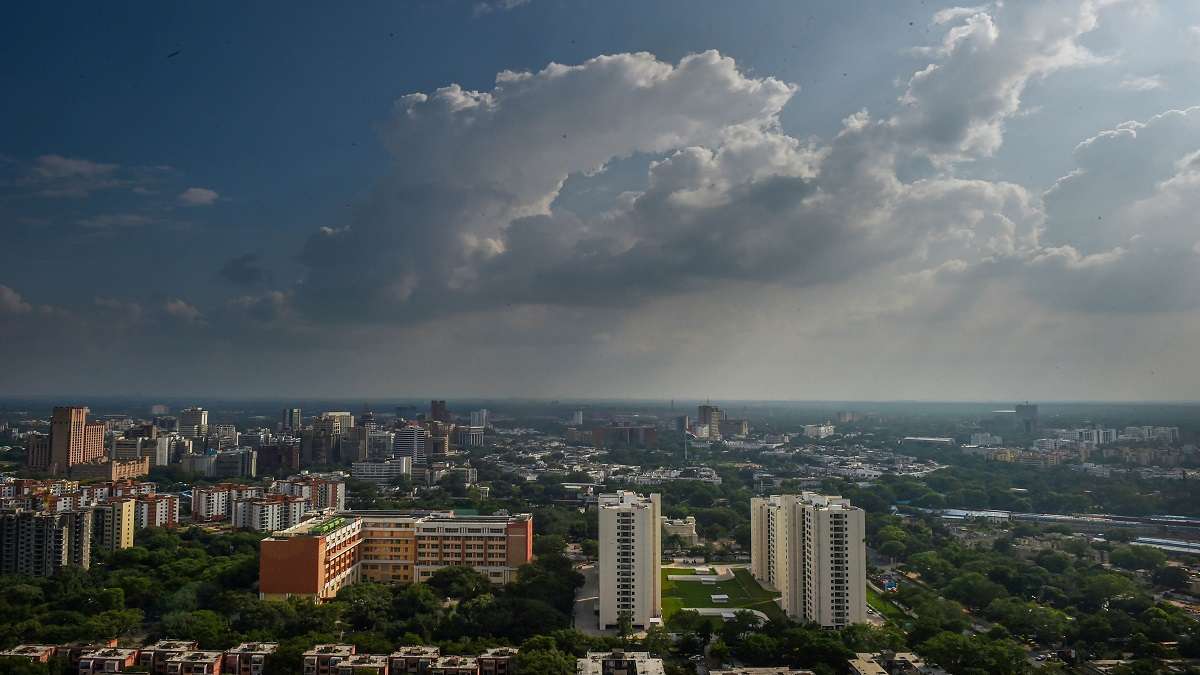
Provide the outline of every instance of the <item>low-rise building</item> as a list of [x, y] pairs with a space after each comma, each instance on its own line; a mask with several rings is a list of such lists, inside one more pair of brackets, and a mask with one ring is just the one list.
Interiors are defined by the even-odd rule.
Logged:
[[278, 643], [268, 642], [257, 642], [255, 643], [244, 643], [225, 651], [222, 667], [222, 673], [228, 675], [262, 675], [267, 657], [278, 649]]
[[428, 675], [479, 675], [479, 670], [478, 660], [474, 657], [462, 656], [442, 656], [429, 665]]
[[33, 663], [47, 663], [55, 655], [57, 647], [53, 645], [22, 644], [6, 650], [0, 651], [0, 658], [18, 658], [25, 659]]
[[221, 667], [224, 654], [219, 651], [189, 651], [170, 656], [166, 662], [166, 674], [171, 675], [218, 675], [222, 672]]
[[435, 646], [421, 645], [403, 646], [388, 656], [389, 675], [421, 675], [427, 673], [429, 666], [441, 656], [439, 648]]
[[477, 657], [479, 668], [479, 675], [510, 675], [515, 671], [512, 662], [518, 654], [517, 648], [501, 647], [487, 650]]
[[589, 652], [585, 657], [577, 659], [577, 675], [666, 675], [663, 660], [653, 657], [647, 652], [630, 652], [619, 650], [614, 650], [610, 652]]
[[85, 651], [79, 656], [77, 675], [103, 675], [124, 672], [136, 665], [139, 651], [135, 649], [127, 649], [111, 647]]
[[696, 520], [694, 516], [689, 516], [683, 519], [676, 519], [662, 518], [662, 524], [665, 544], [677, 538], [682, 546], [689, 547], [697, 546], [701, 541], [696, 531]]
[[137, 665], [145, 668], [154, 675], [164, 675], [168, 672], [167, 663], [171, 658], [182, 654], [197, 651], [198, 643], [194, 641], [167, 639], [142, 648], [138, 655]]
[[355, 655], [355, 649], [354, 645], [334, 644], [316, 645], [311, 649], [303, 654], [303, 669], [304, 675], [339, 675], [338, 666], [344, 661]]
[[355, 654], [339, 662], [331, 671], [337, 675], [389, 675], [388, 662], [388, 657], [384, 655], [364, 654]]

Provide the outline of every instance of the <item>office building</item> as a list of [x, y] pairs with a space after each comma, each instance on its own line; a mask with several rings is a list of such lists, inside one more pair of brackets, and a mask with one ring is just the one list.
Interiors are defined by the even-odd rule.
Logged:
[[143, 436], [120, 438], [114, 438], [111, 443], [110, 457], [114, 460], [124, 460], [148, 458], [150, 467], [169, 465], [173, 446], [174, 437], [170, 435], [160, 435], [156, 434], [152, 436]]
[[430, 404], [430, 419], [439, 422], [450, 422], [451, 420], [447, 405], [445, 400], [432, 400]]
[[298, 442], [281, 439], [271, 445], [258, 447], [257, 469], [261, 475], [289, 475], [300, 470], [301, 447]]
[[798, 495], [778, 495], [751, 499], [751, 572], [760, 583], [781, 593], [780, 605], [789, 617], [802, 622], [813, 622], [829, 628], [838, 628], [865, 621], [865, 521], [863, 511], [842, 497], [805, 492]]
[[411, 457], [400, 457], [381, 462], [355, 462], [352, 466], [351, 477], [357, 480], [369, 481], [382, 486], [390, 485], [397, 479], [411, 474]]
[[184, 437], [196, 439], [202, 439], [208, 436], [208, 411], [202, 408], [196, 407], [190, 407], [180, 411], [178, 424], [179, 432]]
[[281, 431], [290, 432], [294, 434], [299, 432], [303, 429], [302, 416], [302, 412], [300, 408], [288, 408], [283, 411], [281, 418]]
[[410, 471], [414, 476], [414, 480], [423, 483], [427, 480], [428, 457], [426, 446], [429, 435], [426, 429], [415, 423], [409, 423], [395, 431], [394, 444], [394, 457], [406, 457], [410, 459]]
[[52, 474], [67, 473], [74, 465], [102, 461], [106, 455], [105, 446], [106, 424], [98, 421], [88, 421], [89, 408], [78, 406], [60, 406], [53, 409], [49, 435], [33, 434], [27, 440], [27, 465], [31, 470], [48, 472]]
[[455, 445], [460, 448], [473, 447], [482, 447], [484, 444], [484, 426], [481, 425], [477, 426], [473, 425], [464, 427], [460, 426], [455, 429]]
[[707, 404], [698, 406], [698, 411], [696, 424], [705, 426], [707, 429], [707, 437], [714, 439], [720, 439], [720, 426], [723, 415], [721, 408]]
[[1039, 426], [1039, 412], [1037, 404], [1026, 403], [1015, 405], [1015, 417], [1021, 429], [1024, 433], [1031, 434], [1036, 432]]
[[218, 478], [255, 478], [257, 474], [257, 450], [250, 448], [241, 448], [220, 451], [214, 457], [211, 476]]
[[451, 512], [353, 511], [306, 521], [262, 541], [260, 561], [260, 596], [266, 600], [298, 596], [322, 600], [334, 597], [339, 589], [359, 581], [403, 583], [427, 580], [434, 572], [448, 566], [470, 566], [498, 585], [515, 580], [518, 568], [532, 560], [532, 517], [527, 514], [482, 516], [458, 516]]
[[485, 428], [489, 426], [489, 411], [486, 409], [482, 409], [471, 412], [469, 422], [471, 427], [476, 427]]
[[640, 448], [644, 449], [657, 447], [657, 428], [647, 425], [629, 426], [625, 425], [615, 426], [598, 427], [592, 431], [593, 443], [597, 448]]
[[598, 496], [599, 526], [599, 623], [601, 628], [618, 626], [622, 616], [627, 616], [634, 626], [644, 628], [661, 621], [661, 506], [659, 493], [646, 496], [627, 491]]
[[572, 426], [582, 426], [584, 423], [584, 410], [580, 409], [576, 409], [572, 414], [571, 421]]
[[0, 509], [0, 574], [6, 575], [53, 576], [61, 567], [70, 566], [88, 568], [90, 564], [93, 516], [89, 508], [55, 513], [33, 511], [25, 509]]

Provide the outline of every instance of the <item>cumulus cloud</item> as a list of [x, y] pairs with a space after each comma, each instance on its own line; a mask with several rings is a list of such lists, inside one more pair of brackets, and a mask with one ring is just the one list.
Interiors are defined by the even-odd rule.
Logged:
[[32, 311], [32, 306], [23, 300], [22, 296], [15, 290], [5, 285], [0, 285], [0, 314], [20, 314]]
[[[909, 78], [896, 112], [876, 119], [866, 110], [847, 117], [838, 136], [826, 143], [792, 137], [781, 130], [778, 113], [799, 92], [795, 85], [742, 73], [733, 60], [711, 51], [668, 64], [646, 53], [597, 57], [576, 66], [553, 64], [538, 72], [502, 72], [490, 91], [468, 91], [456, 85], [400, 98], [381, 135], [394, 158], [393, 170], [347, 222], [323, 229], [308, 241], [302, 258], [310, 270], [295, 299], [308, 312], [339, 311], [346, 296], [368, 298], [380, 318], [469, 311], [499, 303], [560, 306], [644, 303], [649, 298], [736, 282], [784, 283], [798, 288], [837, 282], [883, 265], [903, 273], [954, 258], [972, 262], [1025, 250], [1034, 245], [1043, 219], [1035, 198], [1018, 184], [954, 178], [952, 164], [991, 154], [1000, 146], [1005, 122], [1019, 112], [1021, 95], [1029, 80], [1100, 60], [1078, 42], [1097, 22], [1093, 2], [1060, 0], [1049, 3], [995, 4], [943, 13], [934, 18], [946, 35], [925, 53], [930, 62]], [[575, 214], [555, 205], [565, 180], [594, 173], [614, 160], [636, 154], [652, 156], [643, 190], [621, 194], [602, 214]], [[897, 166], [913, 157], [928, 157], [943, 167], [943, 173], [911, 181], [900, 178]]]
[[195, 187], [189, 187], [178, 196], [178, 201], [185, 206], [208, 206], [214, 204], [220, 196], [216, 191], [207, 188]]

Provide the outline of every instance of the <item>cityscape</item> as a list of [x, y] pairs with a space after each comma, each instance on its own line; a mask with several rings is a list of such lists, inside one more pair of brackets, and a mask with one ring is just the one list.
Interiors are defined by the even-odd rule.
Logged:
[[192, 2], [12, 0], [0, 27], [0, 549], [0, 675], [1200, 675], [1200, 11], [1200, 0], [416, 0]]
[[1190, 486], [1200, 471], [1200, 407], [1158, 405], [813, 403], [436, 401], [323, 409], [284, 403], [55, 405], [49, 411], [0, 406], [0, 575], [8, 581], [7, 607], [28, 618], [6, 624], [1, 659], [69, 672], [470, 674], [557, 673], [952, 673], [986, 658], [986, 672], [1121, 672], [1145, 661], [1186, 673], [1200, 622], [1200, 514]]

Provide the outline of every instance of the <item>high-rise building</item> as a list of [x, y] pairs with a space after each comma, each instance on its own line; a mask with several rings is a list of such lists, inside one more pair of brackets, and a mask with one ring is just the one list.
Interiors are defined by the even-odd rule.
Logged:
[[411, 461], [411, 470], [416, 481], [423, 482], [426, 478], [426, 473], [428, 466], [428, 456], [426, 448], [426, 441], [428, 437], [428, 431], [418, 424], [410, 423], [396, 431], [394, 443], [394, 457], [408, 457]]
[[1015, 416], [1024, 433], [1034, 433], [1037, 429], [1039, 425], [1038, 405], [1027, 403], [1015, 405]]
[[106, 425], [99, 421], [88, 422], [89, 409], [81, 406], [60, 406], [53, 409], [49, 436], [35, 436], [30, 439], [28, 461], [30, 468], [36, 470], [46, 470], [52, 473], [66, 473], [74, 466], [101, 460], [106, 456], [105, 441]]
[[79, 509], [53, 513], [18, 509], [0, 509], [0, 574], [7, 575], [51, 576], [64, 566], [89, 567], [92, 538], [93, 515], [91, 509]]
[[627, 425], [615, 426], [598, 427], [592, 431], [594, 446], [601, 448], [652, 448], [657, 447], [657, 430], [654, 426], [646, 425], [631, 426]]
[[355, 426], [355, 419], [352, 413], [345, 411], [330, 411], [322, 414], [322, 417], [335, 419], [338, 421], [341, 431], [345, 431]]
[[865, 519], [863, 510], [853, 506], [844, 498], [805, 492], [798, 495], [778, 495], [751, 499], [751, 572], [760, 583], [781, 593], [780, 604], [787, 615], [798, 621], [816, 623], [829, 628], [838, 628], [865, 621]]
[[489, 424], [489, 412], [486, 408], [470, 412], [470, 426], [486, 428]]
[[435, 421], [442, 422], [450, 422], [450, 417], [446, 402], [445, 400], [432, 400], [430, 404], [430, 418]]
[[313, 419], [311, 427], [303, 432], [301, 453], [303, 462], [307, 465], [326, 465], [334, 463], [338, 457], [338, 446], [340, 442], [344, 419], [338, 414], [325, 413]]
[[575, 426], [580, 426], [584, 424], [584, 411], [581, 409], [576, 409], [572, 415], [571, 424]]
[[208, 432], [208, 411], [199, 407], [190, 407], [180, 411], [178, 423], [178, 428], [181, 435], [188, 438], [203, 438], [207, 436]]
[[115, 550], [133, 547], [136, 524], [136, 503], [132, 497], [113, 498], [107, 503], [93, 508], [92, 545], [109, 550]]
[[706, 426], [708, 431], [708, 437], [713, 439], [720, 438], [720, 425], [723, 415], [720, 408], [709, 404], [698, 405], [698, 412], [696, 424]]
[[343, 427], [339, 441], [339, 460], [341, 464], [365, 461], [369, 455], [369, 444], [371, 432], [367, 427], [357, 426], [347, 429]]
[[283, 411], [281, 418], [281, 430], [296, 433], [303, 429], [302, 418], [302, 412], [300, 408], [288, 408]]
[[599, 623], [601, 628], [617, 626], [624, 615], [636, 627], [646, 627], [661, 620], [661, 528], [660, 524], [661, 504], [659, 493], [645, 496], [630, 491], [620, 491], [613, 494], [603, 494], [598, 497], [599, 525]]

